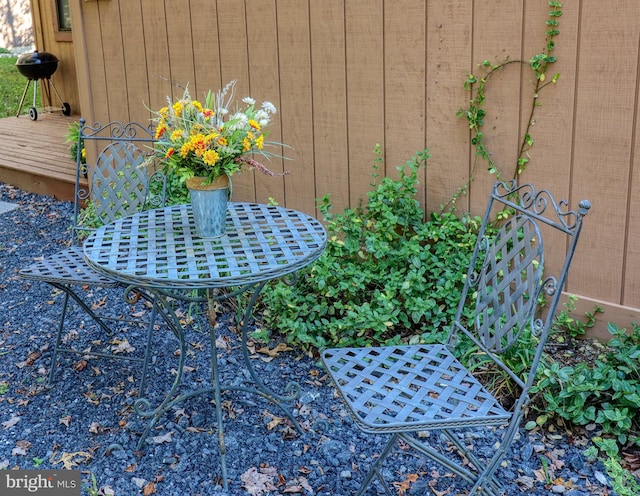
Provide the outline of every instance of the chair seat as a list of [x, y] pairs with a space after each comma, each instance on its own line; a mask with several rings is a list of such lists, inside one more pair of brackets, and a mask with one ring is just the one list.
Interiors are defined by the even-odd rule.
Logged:
[[84, 284], [102, 287], [114, 287], [118, 285], [114, 280], [103, 276], [94, 271], [85, 261], [81, 247], [74, 246], [69, 248], [41, 260], [20, 271], [20, 276], [27, 279], [36, 280], [67, 285], [74, 284]]
[[322, 358], [360, 429], [366, 432], [418, 431], [422, 430], [484, 425], [503, 425], [512, 417], [475, 378], [467, 372], [460, 362], [442, 345], [416, 345], [410, 346], [328, 349], [323, 352]]

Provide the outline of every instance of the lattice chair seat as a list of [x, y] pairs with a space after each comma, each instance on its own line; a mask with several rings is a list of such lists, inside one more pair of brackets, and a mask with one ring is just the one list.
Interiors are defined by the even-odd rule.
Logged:
[[[327, 349], [320, 356], [359, 428], [368, 433], [391, 433], [390, 439], [362, 483], [357, 496], [363, 495], [376, 477], [388, 496], [394, 495], [379, 470], [399, 440], [437, 462], [470, 484], [469, 495], [480, 494], [499, 496], [503, 493], [494, 474], [513, 440], [530, 399], [529, 394], [581, 230], [583, 218], [591, 207], [587, 201], [581, 202], [577, 211], [568, 211], [564, 201], [557, 203], [547, 191], [537, 192], [533, 186], [499, 182], [494, 185], [468, 269], [458, 308], [445, 344], [361, 348]], [[480, 356], [510, 382], [516, 397], [507, 409], [473, 374], [477, 367], [467, 369], [456, 357], [456, 345], [461, 342], [475, 347], [474, 355]], [[568, 248], [562, 268], [557, 276], [544, 273], [544, 250], [542, 224], [566, 235]], [[495, 452], [488, 458], [479, 457], [461, 441], [459, 429], [476, 429], [501, 425], [505, 428], [496, 430], [501, 437]], [[509, 368], [503, 354], [516, 346], [523, 336], [531, 336], [530, 342], [535, 352], [528, 370], [519, 375]], [[418, 431], [439, 431], [458, 450], [459, 458], [419, 438]], [[486, 229], [496, 206], [511, 213], [494, 235]], [[548, 309], [544, 320], [537, 318], [536, 309], [543, 291], [548, 302]]]
[[86, 285], [105, 287], [114, 287], [118, 285], [117, 282], [102, 275], [96, 272], [86, 264], [83, 253], [82, 248], [77, 246], [73, 246], [69, 248], [54, 254], [36, 262], [19, 272], [20, 276], [27, 279], [63, 284]]
[[[52, 385], [56, 370], [58, 353], [63, 352], [141, 362], [142, 366], [139, 394], [143, 395], [146, 378], [146, 371], [150, 356], [151, 338], [158, 309], [154, 303], [150, 318], [145, 321], [127, 319], [119, 314], [97, 313], [88, 302], [84, 301], [84, 293], [77, 288], [90, 287], [111, 288], [127, 286], [92, 270], [86, 263], [81, 245], [83, 237], [95, 229], [90, 225], [85, 225], [81, 220], [81, 208], [84, 204], [93, 214], [86, 217], [98, 224], [105, 224], [146, 209], [164, 206], [166, 186], [164, 175], [149, 165], [148, 156], [155, 138], [153, 129], [136, 123], [110, 122], [103, 126], [98, 123], [89, 125], [81, 118], [78, 135], [77, 150], [87, 150], [87, 155], [95, 155], [93, 163], [85, 163], [80, 152], [77, 156], [74, 211], [72, 221], [70, 247], [36, 262], [19, 272], [23, 278], [47, 283], [62, 291], [64, 295], [48, 383]], [[143, 324], [147, 329], [144, 357], [98, 351], [89, 353], [64, 346], [63, 333], [70, 298], [107, 334], [112, 336], [119, 326], [126, 328], [130, 324]], [[151, 301], [151, 297], [142, 290], [127, 289], [121, 297], [131, 304], [141, 298]]]
[[421, 431], [435, 428], [464, 427], [470, 425], [503, 425], [512, 417], [482, 385], [443, 345], [416, 345], [410, 346], [359, 348], [339, 348], [325, 351], [323, 359], [332, 377], [361, 430], [368, 432], [388, 432], [392, 430]]

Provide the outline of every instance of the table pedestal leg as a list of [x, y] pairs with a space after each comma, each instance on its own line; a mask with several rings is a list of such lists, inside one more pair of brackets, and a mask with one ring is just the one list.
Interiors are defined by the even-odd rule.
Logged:
[[[213, 394], [215, 404], [219, 446], [221, 472], [224, 490], [228, 490], [228, 484], [222, 403], [222, 392], [232, 390], [259, 396], [266, 399], [275, 406], [285, 415], [300, 434], [305, 434], [289, 409], [282, 403], [290, 403], [300, 396], [300, 385], [294, 382], [288, 383], [285, 389], [286, 395], [277, 394], [263, 382], [254, 370], [248, 351], [248, 341], [249, 325], [256, 302], [265, 282], [245, 286], [228, 294], [216, 295], [209, 289], [207, 295], [211, 355], [210, 359], [211, 377], [211, 387], [197, 389], [179, 396], [178, 391], [181, 381], [187, 349], [187, 342], [183, 328], [167, 300], [166, 295], [160, 291], [149, 290], [155, 297], [158, 312], [179, 340], [180, 346], [180, 355], [177, 373], [171, 388], [159, 406], [152, 408], [150, 401], [145, 398], [138, 399], [134, 404], [135, 411], [144, 418], [150, 419], [138, 444], [138, 450], [141, 450], [150, 431], [171, 408], [194, 396], [205, 394]], [[221, 385], [216, 346], [215, 305], [217, 301], [240, 295], [253, 289], [253, 293], [244, 312], [240, 328], [242, 336], [242, 350], [245, 366], [256, 387], [232, 386]]]

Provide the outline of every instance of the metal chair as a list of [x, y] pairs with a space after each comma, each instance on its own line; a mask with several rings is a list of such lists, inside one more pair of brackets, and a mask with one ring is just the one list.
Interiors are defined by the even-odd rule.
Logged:
[[[362, 495], [376, 478], [389, 496], [393, 494], [383, 477], [380, 468], [400, 439], [467, 481], [471, 487], [469, 494], [500, 495], [502, 491], [495, 474], [519, 427], [530, 399], [529, 394], [585, 217], [590, 207], [589, 201], [583, 200], [576, 211], [568, 211], [566, 201], [557, 203], [548, 191], [536, 191], [533, 186], [499, 182], [494, 185], [465, 280], [460, 303], [445, 344], [329, 349], [323, 351], [322, 359], [358, 427], [366, 433], [391, 433], [389, 441], [365, 478], [357, 494]], [[480, 356], [516, 386], [516, 398], [512, 405], [503, 405], [479, 379], [479, 373], [488, 369], [477, 365], [465, 367], [457, 357], [463, 348], [474, 346], [474, 357]], [[460, 429], [492, 427], [502, 425], [500, 444], [488, 460], [472, 451], [460, 437]], [[567, 247], [565, 260], [557, 277], [543, 272], [544, 258], [543, 237], [556, 232], [564, 233]], [[524, 336], [530, 336], [535, 351], [530, 368], [519, 374], [509, 368], [504, 356]], [[488, 235], [487, 226], [496, 207], [505, 208], [511, 213], [495, 236]], [[436, 443], [428, 443], [417, 433], [434, 431], [444, 436], [429, 436], [446, 440], [459, 452], [457, 458]], [[541, 295], [548, 303], [544, 317], [539, 317], [536, 311]], [[475, 310], [467, 320], [465, 309], [474, 303]]]
[[[152, 311], [149, 319], [142, 324], [147, 328], [144, 356], [133, 356], [102, 351], [84, 350], [63, 346], [63, 335], [70, 297], [108, 335], [112, 335], [117, 325], [139, 324], [141, 322], [113, 314], [99, 314], [84, 300], [81, 291], [87, 287], [115, 288], [123, 286], [116, 281], [95, 272], [85, 262], [82, 249], [82, 239], [98, 226], [145, 209], [165, 206], [166, 184], [164, 174], [160, 171], [155, 171], [148, 157], [154, 138], [154, 131], [137, 123], [110, 122], [104, 126], [97, 123], [90, 126], [82, 118], [79, 125], [75, 188], [75, 197], [72, 220], [70, 247], [33, 264], [19, 272], [22, 278], [45, 282], [63, 292], [64, 296], [48, 380], [49, 385], [53, 384], [59, 352], [133, 361], [143, 364], [138, 395], [144, 395], [147, 367], [150, 359], [151, 341], [157, 310], [152, 298], [140, 288], [125, 288], [125, 297], [128, 303], [133, 304], [141, 298], [152, 303]], [[95, 152], [97, 156], [93, 167], [85, 163], [84, 154], [85, 146], [89, 153]], [[83, 215], [83, 206], [92, 212], [92, 216]]]

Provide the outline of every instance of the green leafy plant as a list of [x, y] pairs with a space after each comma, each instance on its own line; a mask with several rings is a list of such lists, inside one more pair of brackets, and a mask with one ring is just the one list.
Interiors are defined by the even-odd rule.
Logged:
[[354, 346], [402, 342], [433, 341], [442, 339], [457, 307], [460, 290], [481, 219], [467, 216], [458, 218], [451, 213], [433, 214], [426, 223], [424, 212], [416, 198], [419, 170], [424, 166], [429, 155], [427, 150], [421, 151], [399, 168], [398, 179], [380, 178], [377, 173], [382, 160], [379, 145], [375, 151], [373, 183], [365, 201], [355, 208], [334, 215], [329, 194], [321, 199], [320, 206], [328, 232], [328, 244], [325, 253], [314, 265], [302, 274], [297, 284], [292, 287], [280, 282], [269, 286], [263, 294], [264, 316], [266, 325], [284, 335], [290, 342], [320, 348], [331, 345]]
[[604, 312], [602, 308], [596, 304], [591, 312], [585, 312], [585, 320], [574, 319], [571, 315], [576, 309], [576, 302], [578, 298], [574, 295], [569, 295], [569, 301], [564, 303], [564, 309], [555, 317], [551, 332], [558, 333], [565, 333], [574, 338], [584, 336], [587, 330], [593, 327], [596, 322], [596, 315]]
[[84, 147], [84, 140], [81, 141], [81, 147], [78, 151], [78, 141], [80, 130], [80, 122], [76, 121], [69, 125], [66, 137], [66, 141], [69, 145], [69, 150], [70, 158], [75, 164], [80, 152], [83, 163], [86, 158], [86, 151]]
[[640, 494], [640, 481], [630, 472], [623, 467], [620, 463], [618, 457], [610, 457], [604, 461], [607, 472], [611, 479], [611, 485], [615, 492], [619, 496], [636, 496]]
[[612, 438], [622, 445], [629, 442], [640, 446], [640, 356], [640, 325], [634, 324], [631, 333], [611, 323], [607, 327], [612, 336], [604, 352], [599, 356], [593, 358], [593, 363], [582, 362], [572, 366], [562, 366], [556, 361], [541, 371], [539, 381], [532, 391], [541, 393], [548, 413], [570, 421], [578, 425], [596, 424], [601, 430], [603, 438]]

